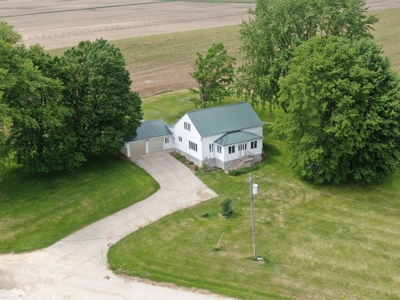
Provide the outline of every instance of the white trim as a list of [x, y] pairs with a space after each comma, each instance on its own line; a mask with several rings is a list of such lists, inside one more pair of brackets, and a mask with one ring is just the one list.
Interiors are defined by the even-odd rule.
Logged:
[[125, 143], [126, 153], [127, 153], [127, 157], [130, 158], [130, 148], [129, 143]]

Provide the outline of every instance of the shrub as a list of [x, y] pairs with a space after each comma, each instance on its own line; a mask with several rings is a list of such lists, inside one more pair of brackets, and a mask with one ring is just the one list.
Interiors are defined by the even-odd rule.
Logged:
[[202, 214], [201, 213], [200, 217], [205, 218], [209, 217], [211, 215], [207, 212]]
[[256, 170], [257, 170], [261, 167], [259, 165], [255, 165], [255, 166], [250, 167], [237, 170], [230, 170], [228, 171], [228, 175], [235, 176], [236, 176], [250, 172]]
[[230, 218], [233, 214], [233, 203], [231, 199], [227, 198], [221, 202], [222, 212], [222, 216], [224, 216], [226, 218]]

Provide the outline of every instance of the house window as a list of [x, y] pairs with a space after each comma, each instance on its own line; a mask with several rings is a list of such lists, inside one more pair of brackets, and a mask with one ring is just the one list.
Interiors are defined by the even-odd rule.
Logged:
[[169, 138], [167, 136], [165, 139], [165, 143], [169, 143]]
[[222, 147], [218, 145], [217, 146], [217, 151], [218, 153], [222, 153]]
[[238, 145], [238, 151], [242, 151], [247, 149], [247, 144], [242, 144]]
[[228, 149], [228, 153], [230, 154], [235, 153], [235, 146], [229, 146]]
[[184, 122], [184, 129], [190, 131], [191, 129], [191, 124], [190, 123]]
[[197, 152], [197, 144], [190, 141], [189, 142], [189, 148]]
[[214, 152], [214, 144], [209, 144], [209, 150], [210, 152]]
[[251, 141], [251, 149], [257, 148], [257, 141], [253, 141], [252, 143]]
[[179, 136], [178, 138], [180, 143], [181, 141], [182, 143], [182, 137]]

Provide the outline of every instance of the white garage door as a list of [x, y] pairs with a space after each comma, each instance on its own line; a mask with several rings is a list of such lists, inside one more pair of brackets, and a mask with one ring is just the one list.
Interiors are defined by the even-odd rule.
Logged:
[[138, 141], [129, 143], [130, 151], [130, 155], [131, 157], [137, 155], [145, 154], [146, 152], [146, 141], [144, 140], [140, 141]]
[[149, 139], [148, 141], [149, 153], [157, 152], [158, 151], [162, 151], [163, 149], [164, 137], [162, 137], [160, 138]]

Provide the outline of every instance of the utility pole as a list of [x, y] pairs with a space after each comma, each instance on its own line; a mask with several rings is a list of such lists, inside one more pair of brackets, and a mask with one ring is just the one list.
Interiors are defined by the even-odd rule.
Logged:
[[254, 194], [258, 194], [258, 186], [257, 184], [253, 184], [252, 177], [252, 175], [250, 174], [248, 179], [247, 180], [250, 186], [250, 199], [251, 207], [252, 227], [253, 244], [254, 254], [254, 259], [257, 260], [257, 254], [256, 235], [255, 226], [254, 209], [254, 205], [253, 200]]

